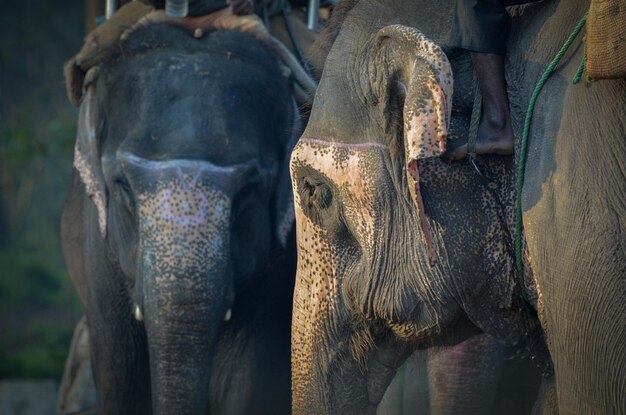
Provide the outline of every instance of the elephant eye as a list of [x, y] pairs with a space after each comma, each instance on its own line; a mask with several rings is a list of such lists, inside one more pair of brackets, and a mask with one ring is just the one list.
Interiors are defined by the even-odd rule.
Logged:
[[306, 202], [309, 208], [315, 208], [324, 210], [329, 208], [332, 202], [332, 193], [329, 187], [323, 183], [316, 182], [306, 177], [303, 181], [303, 198]]

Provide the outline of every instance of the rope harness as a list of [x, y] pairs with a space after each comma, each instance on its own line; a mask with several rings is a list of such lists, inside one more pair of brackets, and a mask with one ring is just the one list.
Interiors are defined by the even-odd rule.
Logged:
[[[522, 252], [522, 202], [521, 194], [524, 182], [525, 166], [527, 151], [527, 146], [534, 109], [539, 93], [556, 66], [580, 32], [585, 24], [587, 17], [586, 13], [574, 30], [569, 36], [561, 48], [554, 57], [540, 78], [531, 96], [526, 115], [520, 147], [520, 154], [518, 166], [517, 183], [515, 242], [516, 271], [521, 290], [522, 295], [525, 300], [529, 301], [526, 291], [524, 282]], [[578, 71], [574, 81], [580, 78]]]
[[482, 94], [476, 72], [474, 69], [473, 79], [474, 87], [474, 99], [470, 122], [468, 134], [467, 150], [467, 154], [474, 167], [477, 168], [476, 163], [476, 145], [478, 129], [480, 122], [482, 111]]

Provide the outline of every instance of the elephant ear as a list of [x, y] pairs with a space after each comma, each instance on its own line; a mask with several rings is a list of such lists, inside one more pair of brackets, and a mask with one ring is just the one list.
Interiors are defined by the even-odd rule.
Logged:
[[294, 202], [292, 189], [289, 168], [289, 163], [292, 152], [302, 132], [302, 124], [300, 114], [294, 100], [292, 105], [293, 121], [289, 139], [286, 146], [284, 155], [280, 167], [275, 195], [274, 216], [274, 230], [276, 238], [282, 247], [286, 249], [289, 235], [295, 224], [295, 219]]
[[106, 188], [101, 164], [97, 130], [98, 115], [95, 85], [91, 84], [98, 74], [95, 68], [88, 72], [84, 88], [84, 93], [80, 107], [78, 127], [74, 155], [74, 167], [78, 172], [81, 180], [85, 187], [86, 193], [97, 207], [99, 229], [103, 239], [106, 235], [107, 224], [106, 219], [106, 207], [107, 203]]
[[386, 50], [386, 59], [400, 78], [398, 80], [404, 89], [405, 97], [403, 108], [403, 131], [405, 155], [405, 163], [410, 194], [419, 214], [420, 224], [429, 253], [431, 264], [435, 263], [437, 255], [431, 229], [426, 217], [420, 190], [419, 175], [419, 161], [428, 158], [441, 156], [446, 151], [446, 141], [451, 116], [453, 87], [453, 76], [451, 66], [444, 52], [440, 47], [414, 28], [401, 25], [391, 25], [383, 28], [377, 34], [380, 46]]

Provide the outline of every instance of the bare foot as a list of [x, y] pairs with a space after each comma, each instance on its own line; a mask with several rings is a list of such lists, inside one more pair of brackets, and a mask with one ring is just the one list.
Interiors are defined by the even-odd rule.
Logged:
[[[514, 152], [514, 139], [504, 73], [504, 55], [489, 53], [470, 52], [470, 54], [477, 76], [482, 94], [482, 116], [477, 133], [476, 146], [475, 150], [477, 154], [487, 154], [510, 155]], [[461, 160], [467, 156], [467, 144], [443, 154], [443, 158], [449, 161]]]
[[[476, 144], [475, 148], [476, 154], [485, 154], [512, 155], [514, 151], [514, 137], [510, 121], [503, 126], [497, 124], [499, 123], [483, 119], [478, 127]], [[449, 161], [455, 161], [464, 159], [467, 155], [467, 143], [451, 151], [444, 154], [444, 158]]]

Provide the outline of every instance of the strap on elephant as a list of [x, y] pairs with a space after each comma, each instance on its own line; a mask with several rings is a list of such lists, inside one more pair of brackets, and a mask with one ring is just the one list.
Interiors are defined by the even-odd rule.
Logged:
[[476, 162], [476, 145], [478, 129], [482, 112], [482, 94], [475, 69], [473, 73], [474, 98], [468, 134], [467, 151], [468, 157], [474, 168], [478, 170]]

